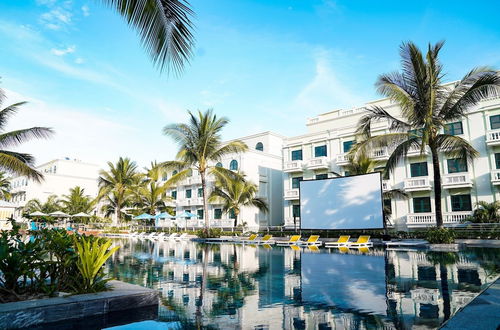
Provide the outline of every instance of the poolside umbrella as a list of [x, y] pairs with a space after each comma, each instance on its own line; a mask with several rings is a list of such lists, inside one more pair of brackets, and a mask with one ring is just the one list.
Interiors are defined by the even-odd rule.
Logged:
[[144, 220], [153, 219], [156, 217], [149, 214], [145, 213], [142, 214], [133, 218], [135, 220]]
[[[198, 216], [190, 212], [186, 211], [185, 211], [181, 213], [180, 214], [175, 216], [175, 218], [189, 218], [196, 217]], [[186, 230], [187, 221], [186, 219], [185, 224], [185, 228]]]
[[159, 220], [162, 219], [170, 219], [174, 218], [173, 216], [166, 212], [165, 212], [155, 215], [155, 226], [158, 227], [159, 227]]
[[72, 215], [72, 217], [90, 217], [92, 216], [83, 212], [79, 212], [79, 213]]
[[34, 212], [30, 214], [29, 215], [29, 216], [36, 217], [46, 216], [48, 215], [39, 211], [35, 211], [37, 212]]
[[70, 216], [70, 215], [60, 211], [55, 211], [57, 212], [53, 212], [49, 214], [50, 216], [54, 217], [69, 218]]

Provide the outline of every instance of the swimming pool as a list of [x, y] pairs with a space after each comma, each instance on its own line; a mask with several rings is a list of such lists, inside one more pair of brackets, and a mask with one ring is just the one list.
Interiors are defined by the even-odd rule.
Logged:
[[140, 322], [118, 327], [124, 329], [188, 328], [193, 327], [232, 329], [331, 329], [335, 328], [356, 329], [362, 328], [383, 329], [437, 328], [499, 276], [500, 262], [497, 249], [470, 248], [457, 253], [389, 250], [373, 248], [343, 250], [335, 249], [314, 250], [285, 247], [224, 244], [203, 244], [186, 241], [155, 241], [135, 239], [117, 239], [116, 244], [123, 246], [106, 265], [107, 272], [116, 279], [160, 290], [161, 298], [158, 320]]

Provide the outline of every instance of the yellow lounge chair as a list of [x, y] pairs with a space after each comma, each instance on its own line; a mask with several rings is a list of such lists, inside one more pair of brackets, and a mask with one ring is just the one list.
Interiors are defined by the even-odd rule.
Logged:
[[357, 248], [358, 252], [362, 254], [368, 253], [370, 251], [369, 247], [365, 246], [363, 247], [361, 247]]
[[289, 241], [277, 241], [276, 244], [279, 245], [284, 246], [293, 245], [297, 244], [298, 241], [300, 241], [301, 235], [294, 235], [290, 237]]
[[300, 251], [302, 249], [300, 247], [294, 244], [289, 246], [291, 247], [290, 248], [296, 251]]
[[349, 248], [344, 246], [339, 246], [341, 247], [338, 247], [339, 252], [342, 253], [347, 253], [349, 252]]
[[318, 246], [315, 245], [311, 245], [307, 247], [310, 252], [313, 252], [316, 253], [321, 251], [319, 249]]
[[350, 236], [348, 235], [341, 235], [336, 242], [325, 242], [325, 247], [336, 247], [348, 245], [346, 244], [349, 243]]
[[316, 245], [320, 246], [324, 243], [321, 241], [319, 241], [319, 235], [310, 235], [310, 236], [307, 241], [297, 241], [297, 244], [301, 245], [305, 245], [307, 246], [312, 245]]
[[245, 243], [249, 242], [254, 243], [258, 236], [257, 234], [252, 234], [247, 238], [242, 238], [242, 239], [237, 241], [237, 243]]
[[358, 240], [355, 242], [350, 242], [346, 244], [346, 246], [351, 247], [366, 247], [373, 246], [373, 244], [370, 240], [370, 236], [366, 235], [361, 235], [363, 236], [359, 236]]
[[266, 235], [261, 238], [263, 239], [258, 240], [254, 240], [255, 244], [273, 244], [276, 242], [271, 238], [274, 236], [270, 235]]

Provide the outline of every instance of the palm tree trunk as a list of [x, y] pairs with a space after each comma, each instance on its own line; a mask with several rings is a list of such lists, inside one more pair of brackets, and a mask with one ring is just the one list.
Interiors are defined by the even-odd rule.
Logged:
[[451, 302], [448, 283], [448, 274], [446, 264], [442, 263], [440, 265], [440, 274], [441, 288], [443, 300], [443, 307], [444, 321], [448, 320], [450, 318], [451, 310]]
[[234, 228], [236, 228], [237, 224], [237, 220], [238, 216], [239, 215], [235, 214], [234, 224]]
[[434, 180], [434, 184], [435, 206], [436, 220], [436, 224], [438, 228], [442, 228], [443, 226], [442, 208], [441, 203], [441, 192], [442, 194], [441, 180], [440, 167], [438, 155], [438, 151], [436, 146], [430, 143], [430, 146], [432, 157], [433, 174]]
[[210, 228], [208, 209], [208, 201], [207, 190], [205, 172], [204, 170], [200, 170], [201, 181], [202, 187], [203, 208], [204, 212], [203, 213], [205, 220], [205, 229], [208, 233], [209, 226]]

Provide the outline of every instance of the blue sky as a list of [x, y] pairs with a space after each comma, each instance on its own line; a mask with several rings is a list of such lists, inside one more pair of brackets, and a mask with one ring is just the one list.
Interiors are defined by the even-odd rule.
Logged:
[[334, 109], [357, 106], [377, 97], [373, 86], [378, 74], [398, 69], [398, 47], [402, 41], [411, 40], [422, 46], [443, 39], [447, 41], [441, 57], [449, 80], [456, 80], [477, 64], [500, 67], [500, 22], [497, 17], [500, 7], [498, 1], [455, 2], [451, 1], [420, 1], [413, 3], [394, 1], [377, 2], [355, 1], [265, 1], [193, 0], [191, 4], [196, 14], [196, 50], [191, 63], [180, 77], [160, 75], [144, 52], [134, 31], [125, 24], [121, 17], [95, 0], [5, 0], [0, 2], [0, 65], [1, 87], [7, 90], [11, 101], [26, 100], [31, 103], [11, 122], [11, 128], [32, 125], [52, 126], [58, 134], [51, 141], [27, 143], [21, 150], [31, 152], [42, 162], [53, 158], [67, 156], [101, 164], [122, 155], [131, 157], [144, 166], [154, 159], [160, 160], [174, 157], [176, 148], [171, 141], [161, 135], [161, 129], [165, 124], [186, 120], [185, 111], [213, 107], [218, 114], [228, 116], [232, 122], [223, 135], [227, 139], [269, 130], [286, 135], [305, 133], [305, 118]]

